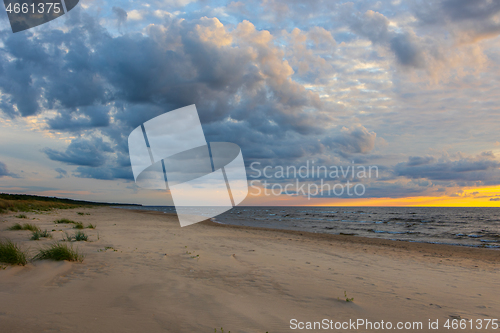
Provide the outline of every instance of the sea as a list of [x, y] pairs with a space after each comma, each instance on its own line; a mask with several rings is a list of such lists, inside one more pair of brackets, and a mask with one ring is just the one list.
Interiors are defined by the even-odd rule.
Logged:
[[[472, 247], [500, 248], [500, 208], [460, 208], [402, 207], [253, 207], [237, 206], [226, 212], [213, 218], [214, 222], [223, 224], [302, 231], [317, 233], [358, 236], [403, 241], [458, 245]], [[150, 210], [168, 213], [175, 213], [175, 207], [169, 206], [122, 206], [121, 208]]]

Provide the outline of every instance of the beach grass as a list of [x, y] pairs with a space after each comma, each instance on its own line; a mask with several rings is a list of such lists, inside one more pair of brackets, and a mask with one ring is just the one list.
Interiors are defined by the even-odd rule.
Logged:
[[344, 295], [346, 303], [347, 302], [353, 302], [354, 300], [354, 298], [350, 298], [347, 296], [347, 292], [345, 291], [344, 290]]
[[34, 232], [35, 231], [40, 231], [39, 227], [36, 226], [36, 225], [25, 223], [27, 224], [23, 224], [23, 230], [29, 230]]
[[11, 211], [16, 212], [50, 211], [53, 209], [67, 209], [87, 207], [98, 206], [104, 206], [109, 204], [82, 201], [76, 200], [55, 198], [53, 197], [45, 197], [32, 195], [0, 193], [0, 213], [5, 213]]
[[34, 260], [49, 260], [60, 261], [64, 260], [71, 261], [79, 261], [79, 262], [83, 261], [84, 257], [76, 250], [66, 244], [58, 243], [54, 243], [44, 249], [40, 249], [39, 253], [34, 257]]
[[66, 241], [73, 241], [71, 240], [80, 241], [87, 241], [88, 239], [88, 235], [81, 231], [77, 231], [74, 235], [68, 235], [70, 234], [66, 233]]
[[27, 262], [26, 255], [20, 248], [17, 244], [14, 243], [9, 240], [5, 241], [0, 241], [0, 262], [9, 264], [14, 265], [26, 265]]
[[65, 203], [57, 202], [44, 201], [32, 200], [6, 200], [0, 197], [0, 213], [5, 213], [9, 211], [16, 212], [22, 212], [45, 211], [49, 211], [53, 209], [67, 209], [79, 207], [80, 205], [69, 204]]
[[52, 235], [46, 230], [42, 231], [34, 231], [32, 234], [31, 240], [39, 240], [41, 238], [52, 238]]
[[85, 227], [83, 223], [81, 222], [75, 222], [75, 221], [64, 218], [62, 219], [60, 219], [53, 222], [56, 224], [71, 224], [75, 225], [72, 227], [75, 229], [85, 229], [85, 228], [91, 229], [95, 229], [96, 227], [97, 226], [90, 223], [89, 224], [89, 225]]
[[24, 214], [20, 214], [15, 216], [16, 218], [20, 218], [27, 219], [27, 216]]
[[77, 231], [74, 236], [75, 241], [86, 241], [88, 240], [88, 236], [83, 232], [81, 231]]
[[22, 225], [18, 223], [17, 223], [7, 229], [10, 230], [29, 230], [34, 232], [36, 231], [40, 231], [39, 227], [36, 226], [32, 224], [26, 223]]
[[23, 230], [23, 228], [21, 224], [17, 223], [12, 226], [7, 229], [12, 231], [16, 230]]

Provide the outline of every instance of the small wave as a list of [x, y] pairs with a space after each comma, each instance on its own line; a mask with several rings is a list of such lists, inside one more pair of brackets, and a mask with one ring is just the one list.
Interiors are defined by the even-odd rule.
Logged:
[[369, 232], [378, 233], [395, 234], [420, 234], [420, 232], [410, 231], [387, 231], [371, 229], [366, 230]]

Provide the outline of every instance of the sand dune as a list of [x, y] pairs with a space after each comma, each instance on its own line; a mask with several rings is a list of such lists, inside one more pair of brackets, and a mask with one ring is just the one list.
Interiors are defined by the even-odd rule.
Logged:
[[[56, 229], [51, 240], [29, 241], [30, 231], [6, 231], [7, 227], [17, 222], [29, 222], [10, 215], [0, 216], [0, 238], [8, 238], [20, 244], [34, 254], [42, 245], [62, 239], [65, 231], [72, 233], [71, 225], [55, 225], [53, 221], [60, 218], [96, 224], [98, 228], [85, 230], [90, 236], [88, 242], [72, 242], [86, 256], [83, 263], [41, 261], [0, 270], [0, 332], [212, 332], [223, 327], [225, 332], [294, 332], [289, 321], [312, 322], [326, 319], [338, 322], [361, 319], [377, 322], [423, 322], [420, 332], [435, 331], [428, 329], [428, 321], [439, 319], [440, 331], [448, 331], [442, 327], [446, 320], [456, 318], [475, 319], [500, 317], [500, 251], [494, 250], [373, 240], [346, 236], [325, 236], [304, 233], [254, 229], [245, 227], [222, 226], [208, 221], [181, 229], [174, 215], [105, 208], [61, 210], [45, 214], [27, 213], [30, 222], [49, 230]], [[344, 290], [349, 298], [354, 297], [354, 302], [345, 302]], [[357, 330], [345, 329], [329, 331], [366, 331], [364, 327]], [[77, 211], [91, 214], [79, 216]]]

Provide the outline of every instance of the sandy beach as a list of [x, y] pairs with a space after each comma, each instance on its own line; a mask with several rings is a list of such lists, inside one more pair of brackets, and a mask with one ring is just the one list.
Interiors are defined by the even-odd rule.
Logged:
[[[26, 213], [28, 219], [19, 219], [13, 213], [0, 216], [0, 239], [11, 239], [33, 255], [42, 247], [64, 238], [65, 232], [74, 233], [71, 225], [53, 223], [56, 219], [66, 218], [86, 224], [97, 224], [96, 229], [84, 229], [89, 236], [88, 242], [72, 242], [72, 246], [85, 255], [84, 262], [35, 261], [24, 266], [4, 266], [0, 271], [0, 332], [208, 332], [220, 331], [265, 333], [303, 331], [315, 332], [328, 331], [372, 331], [364, 326], [335, 329], [335, 324], [358, 320], [391, 323], [394, 330], [398, 323], [422, 323], [421, 329], [407, 330], [420, 332], [453, 331], [443, 327], [447, 320], [500, 319], [500, 251], [496, 250], [380, 240], [349, 236], [335, 236], [230, 226], [207, 222], [181, 228], [175, 215], [103, 207], [53, 211], [39, 214]], [[12, 224], [29, 222], [52, 232], [53, 239], [30, 240], [31, 232], [5, 230]], [[298, 330], [300, 323], [325, 321], [334, 327]], [[428, 329], [429, 321], [438, 322], [439, 330]], [[491, 326], [487, 329], [463, 329], [458, 331], [492, 331]], [[355, 300], [346, 303], [346, 295]]]

